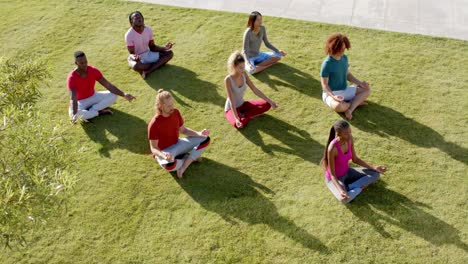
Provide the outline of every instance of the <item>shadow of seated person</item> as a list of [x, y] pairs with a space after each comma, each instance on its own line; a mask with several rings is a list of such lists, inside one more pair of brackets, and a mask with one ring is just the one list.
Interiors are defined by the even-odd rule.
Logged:
[[431, 207], [422, 203], [411, 200], [401, 194], [386, 188], [384, 181], [379, 181], [363, 195], [352, 203], [347, 205], [347, 208], [357, 217], [362, 221], [369, 223], [382, 237], [397, 239], [398, 233], [392, 234], [395, 229], [393, 226], [403, 229], [427, 241], [436, 246], [441, 246], [447, 244], [452, 244], [465, 251], [468, 251], [468, 245], [463, 242], [460, 237], [460, 231], [442, 220], [426, 212]]
[[376, 133], [377, 135], [385, 137], [392, 136], [398, 137], [410, 143], [420, 147], [429, 148], [435, 147], [451, 156], [454, 159], [464, 163], [464, 164], [468, 164], [468, 150], [452, 142], [448, 142], [437, 132], [431, 128], [403, 115], [392, 108], [372, 103], [367, 107], [360, 109], [361, 113], [353, 119], [350, 123], [354, 126], [364, 131], [371, 133]]
[[[266, 72], [259, 74], [253, 76], [258, 79], [258, 80], [266, 84], [273, 89], [278, 90], [279, 87], [285, 87], [293, 89], [303, 94], [317, 99], [322, 100], [322, 90], [321, 86], [320, 81], [314, 78], [309, 74], [300, 70], [289, 65], [280, 63], [270, 69]], [[273, 80], [272, 76], [276, 77]]]
[[294, 224], [294, 222], [279, 214], [277, 207], [267, 198], [275, 193], [267, 187], [254, 181], [247, 175], [241, 172], [236, 169], [209, 159], [205, 159], [202, 166], [194, 166], [191, 173], [194, 177], [189, 177], [182, 181], [177, 179], [177, 182], [190, 197], [208, 211], [216, 213], [226, 221], [234, 225], [240, 222], [242, 222], [252, 225], [260, 224], [267, 225], [276, 231], [281, 233], [309, 249], [317, 251], [322, 254], [329, 254], [329, 249], [319, 240], [305, 230]]
[[[312, 138], [308, 132], [269, 115], [263, 115], [256, 118], [255, 122], [250, 122], [247, 126], [239, 130], [247, 139], [261, 148], [265, 152], [271, 154], [274, 152], [282, 152], [288, 154], [297, 156], [307, 161], [317, 164], [319, 164], [323, 154], [323, 146]], [[260, 132], [268, 134], [277, 140], [281, 142], [281, 144], [265, 144]]]
[[[156, 91], [163, 89], [169, 91], [177, 102], [185, 107], [191, 107], [186, 99], [202, 103], [208, 103], [216, 105], [220, 107], [224, 107], [225, 97], [220, 96], [217, 91], [217, 87], [212, 83], [199, 79], [196, 73], [186, 68], [174, 65], [168, 65], [156, 73], [154, 73], [152, 77], [145, 80], [149, 86], [153, 88]], [[185, 99], [179, 96], [178, 95], [185, 97]]]
[[[110, 157], [110, 151], [113, 149], [125, 149], [131, 152], [139, 154], [149, 154], [149, 151], [147, 141], [147, 122], [137, 117], [121, 111], [113, 109], [113, 118], [103, 118], [98, 121], [100, 122], [86, 123], [82, 124], [83, 129], [92, 141], [96, 142], [100, 145], [99, 152], [101, 156]], [[117, 138], [114, 140], [111, 138], [113, 137]]]

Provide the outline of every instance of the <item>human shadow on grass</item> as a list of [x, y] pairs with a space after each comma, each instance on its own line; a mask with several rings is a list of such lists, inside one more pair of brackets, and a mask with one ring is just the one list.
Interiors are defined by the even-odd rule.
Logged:
[[396, 136], [415, 145], [426, 148], [436, 147], [458, 161], [468, 164], [468, 150], [454, 143], [445, 141], [441, 135], [431, 128], [403, 115], [391, 108], [373, 103], [368, 104], [370, 105], [358, 109], [351, 122], [352, 125], [362, 130], [380, 135], [385, 137], [390, 136]]
[[228, 166], [209, 159], [204, 159], [202, 163], [190, 167], [183, 180], [177, 180], [178, 184], [198, 203], [206, 210], [217, 213], [226, 221], [234, 225], [241, 221], [251, 225], [260, 224], [267, 225], [276, 231], [281, 233], [308, 248], [319, 252], [323, 254], [328, 254], [329, 250], [323, 243], [305, 230], [295, 225], [294, 222], [279, 214], [277, 208], [265, 195], [274, 195], [274, 192], [267, 187], [254, 181], [247, 175], [235, 169]]
[[[273, 89], [278, 90], [278, 86], [288, 87], [293, 89], [308, 96], [317, 98], [317, 99], [321, 100], [322, 92], [321, 83], [319, 81], [309, 74], [286, 64], [280, 63], [258, 74], [254, 75], [255, 78], [262, 82], [266, 84]], [[279, 79], [272, 79], [271, 76], [277, 77]]]
[[181, 105], [187, 107], [191, 107], [189, 103], [184, 100], [180, 95], [196, 102], [209, 103], [222, 107], [224, 107], [225, 98], [219, 95], [214, 84], [197, 78], [197, 74], [191, 70], [175, 65], [169, 64], [150, 75], [145, 80], [149, 86], [153, 88], [156, 91], [162, 89], [170, 91], [175, 100]]
[[392, 235], [386, 231], [382, 223], [396, 226], [414, 234], [437, 246], [441, 246], [447, 244], [452, 244], [467, 252], [468, 250], [468, 245], [461, 241], [460, 235], [460, 231], [442, 220], [424, 211], [423, 208], [430, 209], [431, 207], [422, 203], [411, 200], [401, 194], [385, 188], [385, 182], [378, 182], [352, 203], [347, 205], [347, 208], [362, 221], [371, 224], [376, 231], [385, 238], [392, 238]]
[[[126, 149], [134, 153], [143, 154], [147, 154], [149, 149], [147, 138], [147, 122], [137, 117], [115, 109], [111, 110], [115, 113], [111, 116], [105, 116], [92, 119], [92, 123], [83, 123], [82, 126], [84, 130], [91, 140], [101, 145], [99, 152], [101, 156], [110, 157], [110, 151], [113, 149]], [[115, 142], [110, 140], [106, 134], [108, 133], [118, 138]]]
[[[266, 153], [274, 156], [274, 152], [282, 152], [290, 155], [294, 155], [312, 163], [319, 164], [323, 154], [323, 146], [312, 138], [308, 132], [269, 115], [262, 115], [249, 122], [245, 127], [239, 130], [244, 137], [261, 148]], [[285, 145], [284, 147], [278, 144], [265, 144], [265, 143], [260, 132], [268, 134]]]

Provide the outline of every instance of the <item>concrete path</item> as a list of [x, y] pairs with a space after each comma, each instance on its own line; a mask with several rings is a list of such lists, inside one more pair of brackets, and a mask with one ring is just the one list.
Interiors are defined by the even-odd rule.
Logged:
[[246, 13], [256, 10], [267, 16], [273, 16], [337, 24], [399, 32], [412, 33], [468, 40], [468, 0], [138, 0], [136, 1], [176, 6]]

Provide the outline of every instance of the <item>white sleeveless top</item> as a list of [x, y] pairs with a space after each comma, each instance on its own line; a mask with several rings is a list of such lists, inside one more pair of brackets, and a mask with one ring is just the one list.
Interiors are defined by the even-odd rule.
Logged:
[[[237, 87], [237, 84], [236, 86], [235, 82], [231, 76], [229, 76], [229, 78], [231, 82], [231, 87], [232, 95], [235, 99], [236, 103], [236, 108], [241, 106], [244, 102], [243, 96], [245, 91], [247, 87], [246, 81], [245, 74], [242, 74], [243, 79], [243, 83], [241, 87]], [[231, 103], [228, 96], [225, 105], [225, 112], [231, 109]]]

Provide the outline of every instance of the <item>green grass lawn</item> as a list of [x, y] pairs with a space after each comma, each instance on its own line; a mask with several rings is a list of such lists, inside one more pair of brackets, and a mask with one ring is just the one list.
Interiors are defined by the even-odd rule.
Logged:
[[[34, 57], [48, 62], [52, 76], [49, 86], [44, 88], [40, 106], [43, 116], [55, 122], [67, 120], [68, 94], [66, 87], [66, 76], [74, 67], [73, 51], [84, 50], [90, 64], [98, 67], [113, 84], [138, 98], [131, 104], [120, 98], [113, 107], [115, 115], [96, 118], [92, 124], [70, 126], [69, 137], [70, 154], [75, 156], [79, 182], [63, 209], [27, 237], [29, 244], [24, 248], [2, 249], [0, 263], [352, 263], [468, 263], [467, 191], [468, 135], [468, 43], [464, 41], [387, 32], [269, 17], [263, 18], [271, 42], [290, 54], [279, 64], [251, 79], [267, 95], [279, 103], [280, 107], [255, 120], [242, 130], [235, 130], [224, 118], [223, 107], [226, 95], [222, 80], [226, 74], [226, 61], [231, 52], [241, 47], [247, 16], [242, 14], [186, 9], [130, 2], [108, 1], [35, 0], [31, 1], [0, 0], [0, 56], [22, 60]], [[319, 163], [330, 127], [340, 117], [322, 103], [319, 70], [324, 56], [323, 45], [327, 36], [336, 31], [347, 33], [353, 47], [348, 53], [351, 70], [358, 78], [369, 81], [373, 89], [368, 106], [357, 110], [351, 123], [358, 154], [371, 163], [388, 165], [389, 171], [379, 182], [347, 206], [340, 204], [326, 188]], [[188, 126], [195, 129], [211, 128], [212, 143], [204, 154], [204, 162], [190, 167], [182, 181], [161, 169], [150, 156], [145, 124], [152, 118], [155, 92], [162, 87], [172, 92]], [[127, 15], [134, 10], [141, 10], [149, 26], [153, 28], [157, 45], [169, 40], [176, 42], [174, 60], [144, 81], [127, 66], [124, 35], [129, 27]]]

